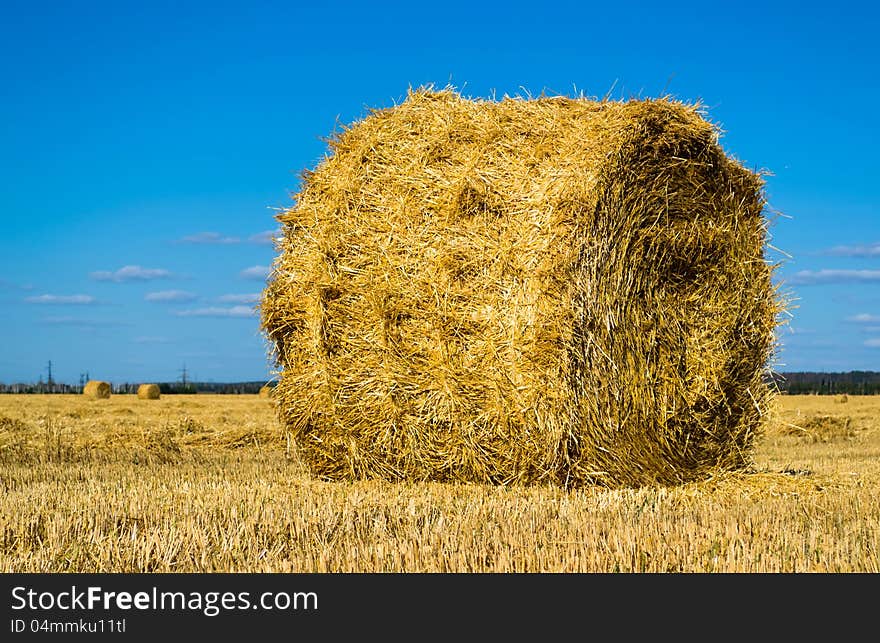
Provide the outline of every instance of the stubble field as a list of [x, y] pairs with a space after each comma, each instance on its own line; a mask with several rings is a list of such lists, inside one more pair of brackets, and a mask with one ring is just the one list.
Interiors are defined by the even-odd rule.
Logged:
[[253, 395], [170, 395], [154, 401], [121, 394], [102, 401], [64, 395], [1, 395], [0, 404], [0, 572], [880, 572], [880, 397], [780, 396], [757, 447], [753, 469], [678, 487], [611, 490], [594, 487], [567, 491], [555, 488], [371, 482], [329, 483], [310, 478], [276, 420], [271, 400]]

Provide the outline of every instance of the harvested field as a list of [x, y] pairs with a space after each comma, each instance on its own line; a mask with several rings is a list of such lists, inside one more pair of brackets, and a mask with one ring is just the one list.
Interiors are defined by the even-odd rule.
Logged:
[[[768, 429], [757, 442], [753, 469], [677, 486], [617, 489], [589, 486], [567, 491], [551, 485], [505, 486], [454, 483], [361, 481], [328, 483], [315, 479], [296, 458], [270, 404], [256, 395], [169, 395], [145, 405], [133, 395], [117, 395], [97, 406], [79, 396], [2, 395], [0, 405], [0, 572], [173, 572], [268, 571], [325, 572], [738, 572], [880, 572], [880, 398], [851, 396], [844, 408], [831, 397], [780, 396], [773, 406]], [[790, 427], [826, 423], [829, 415], [849, 428], [828, 441], [805, 439]]]

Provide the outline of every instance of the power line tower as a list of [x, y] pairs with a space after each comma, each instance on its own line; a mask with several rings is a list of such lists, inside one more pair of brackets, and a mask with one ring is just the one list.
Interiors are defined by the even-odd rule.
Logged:
[[181, 372], [181, 378], [182, 388], [184, 392], [187, 392], [188, 385], [187, 374], [187, 370], [184, 362], [183, 367], [180, 372]]
[[51, 393], [53, 388], [54, 383], [52, 373], [52, 361], [49, 359], [47, 368], [48, 372], [48, 376], [47, 385]]

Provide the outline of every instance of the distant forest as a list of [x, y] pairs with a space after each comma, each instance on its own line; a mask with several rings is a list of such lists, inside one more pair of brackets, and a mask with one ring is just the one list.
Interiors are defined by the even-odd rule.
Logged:
[[[838, 394], [861, 395], [871, 395], [880, 394], [880, 372], [866, 371], [835, 372], [789, 372], [775, 374], [769, 381], [774, 382], [780, 392], [790, 394], [807, 394], [830, 395]], [[158, 383], [162, 394], [192, 394], [203, 393], [226, 394], [257, 394], [263, 385], [273, 386], [275, 382], [257, 381], [231, 382], [178, 382]], [[81, 393], [82, 384], [73, 385], [54, 382], [0, 384], [0, 393]], [[111, 383], [112, 392], [117, 394], [136, 393], [139, 383]]]
[[[159, 382], [160, 392], [164, 394], [193, 394], [202, 393], [225, 394], [257, 394], [264, 385], [275, 385], [271, 382], [261, 381], [229, 382], [177, 382]], [[53, 382], [39, 382], [37, 383], [24, 383], [6, 384], [0, 383], [0, 393], [17, 393], [21, 394], [36, 393], [42, 393], [77, 394], [82, 392], [82, 384], [75, 385]], [[135, 394], [140, 383], [125, 383], [111, 383], [111, 392], [117, 394]]]
[[828, 395], [837, 394], [860, 395], [871, 395], [880, 394], [880, 372], [868, 371], [852, 371], [840, 373], [814, 372], [792, 372], [775, 374], [773, 379], [781, 392], [791, 394], [811, 394]]

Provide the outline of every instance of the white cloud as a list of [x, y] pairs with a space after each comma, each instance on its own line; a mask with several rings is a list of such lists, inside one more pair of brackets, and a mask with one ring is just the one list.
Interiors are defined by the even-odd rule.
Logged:
[[228, 294], [218, 297], [218, 301], [224, 303], [249, 304], [258, 302], [260, 298], [260, 293], [253, 293], [251, 294]]
[[233, 318], [243, 318], [255, 316], [256, 312], [254, 308], [247, 306], [240, 305], [229, 307], [211, 307], [181, 311], [177, 313], [178, 316], [185, 317], [210, 317]]
[[865, 341], [864, 344], [865, 346], [875, 348], [880, 348], [880, 338], [873, 338]]
[[96, 299], [92, 296], [79, 294], [77, 295], [60, 295], [44, 294], [37, 296], [33, 296], [25, 298], [26, 303], [43, 304], [74, 305], [87, 305], [96, 303]]
[[148, 293], [144, 299], [151, 302], [171, 303], [180, 302], [190, 302], [198, 298], [196, 295], [187, 291], [175, 290], [167, 290]]
[[258, 266], [253, 266], [241, 271], [240, 274], [241, 278], [256, 280], [264, 280], [270, 274], [270, 269], [268, 266], [264, 266], [256, 265]]
[[880, 282], [880, 270], [850, 270], [824, 269], [817, 271], [812, 271], [806, 270], [795, 273], [788, 281], [789, 283], [803, 285], [821, 284], [842, 283], [857, 283]]
[[170, 278], [173, 275], [167, 270], [154, 268], [150, 269], [135, 265], [127, 265], [113, 272], [109, 271], [98, 271], [90, 273], [91, 278], [100, 281], [112, 281], [116, 282], [137, 281], [143, 281], [166, 278]]
[[866, 313], [861, 313], [848, 318], [847, 317], [847, 321], [859, 323], [880, 323], [880, 316]]
[[216, 245], [226, 245], [237, 244], [241, 242], [241, 238], [229, 236], [224, 236], [217, 232], [201, 232], [196, 234], [185, 236], [177, 242], [182, 243]]
[[260, 245], [270, 245], [274, 243], [277, 231], [273, 230], [269, 230], [249, 236], [249, 242]]
[[826, 251], [826, 254], [838, 256], [855, 257], [880, 257], [880, 242], [856, 245], [850, 246], [837, 246]]

